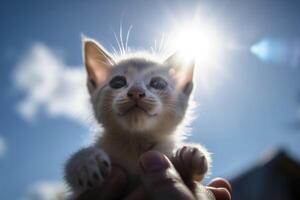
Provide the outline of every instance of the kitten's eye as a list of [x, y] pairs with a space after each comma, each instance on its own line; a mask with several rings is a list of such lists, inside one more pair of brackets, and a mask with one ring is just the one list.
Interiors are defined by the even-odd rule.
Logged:
[[162, 90], [166, 88], [167, 87], [167, 83], [163, 78], [159, 77], [156, 77], [152, 78], [149, 85], [151, 85], [149, 86], [155, 89]]
[[118, 89], [123, 87], [127, 85], [127, 82], [124, 76], [115, 76], [109, 83], [110, 87], [114, 89]]

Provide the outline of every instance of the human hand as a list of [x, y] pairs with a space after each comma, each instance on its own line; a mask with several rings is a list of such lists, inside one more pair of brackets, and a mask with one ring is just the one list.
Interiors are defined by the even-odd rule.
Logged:
[[150, 151], [143, 154], [140, 159], [140, 177], [142, 181], [143, 187], [138, 189], [131, 194], [126, 200], [134, 200], [145, 199], [143, 195], [155, 200], [169, 199], [176, 200], [210, 200], [214, 199], [219, 200], [230, 200], [231, 198], [230, 191], [231, 193], [231, 187], [228, 181], [220, 178], [212, 180], [208, 185], [208, 187], [205, 187], [195, 182], [195, 191], [190, 190], [185, 184], [178, 173], [175, 168], [170, 161], [166, 156], [158, 152], [154, 151]]
[[185, 200], [204, 200], [208, 199], [225, 200], [230, 200], [231, 198], [230, 191], [231, 193], [231, 187], [227, 180], [221, 179], [215, 179], [209, 183], [205, 190], [204, 186], [199, 185], [196, 195], [185, 185], [169, 159], [161, 153], [153, 151], [150, 151], [143, 154], [140, 159], [140, 176], [142, 181], [142, 185], [130, 194], [124, 195], [124, 188], [128, 182], [124, 172], [119, 168], [113, 167], [112, 170], [111, 177], [108, 178], [108, 182], [99, 190], [99, 189], [90, 190], [81, 195], [77, 200], [102, 200], [100, 199], [111, 200], [123, 199], [130, 200], [138, 200], [150, 199], [158, 200], [162, 199]]

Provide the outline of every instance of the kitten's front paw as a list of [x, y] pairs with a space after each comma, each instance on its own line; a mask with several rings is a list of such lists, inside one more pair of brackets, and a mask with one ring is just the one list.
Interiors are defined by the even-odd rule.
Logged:
[[65, 177], [67, 181], [76, 194], [79, 194], [87, 189], [96, 187], [101, 186], [105, 179], [109, 175], [111, 168], [111, 164], [108, 155], [103, 151], [98, 148], [94, 147], [89, 147], [91, 148], [86, 148], [81, 150], [72, 156], [66, 166]]
[[201, 181], [208, 170], [209, 166], [208, 156], [206, 152], [202, 151], [199, 148], [195, 147], [185, 146], [178, 150], [177, 151], [174, 160], [174, 164], [177, 169], [184, 180], [189, 181]]

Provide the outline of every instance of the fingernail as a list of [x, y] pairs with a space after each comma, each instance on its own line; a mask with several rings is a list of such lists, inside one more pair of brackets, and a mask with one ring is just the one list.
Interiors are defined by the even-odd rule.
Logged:
[[192, 163], [193, 168], [194, 168], [195, 170], [196, 168], [199, 173], [203, 173], [207, 172], [208, 168], [208, 165], [206, 159], [204, 155], [196, 152], [196, 153], [193, 158]]
[[163, 170], [168, 169], [166, 168], [170, 167], [169, 163], [164, 155], [158, 152], [153, 151], [149, 151], [142, 155], [140, 159], [140, 165], [143, 171], [146, 172], [151, 172]]

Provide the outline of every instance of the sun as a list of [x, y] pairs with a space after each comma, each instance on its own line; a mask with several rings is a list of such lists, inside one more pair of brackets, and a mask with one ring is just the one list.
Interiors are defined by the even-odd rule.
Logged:
[[176, 49], [174, 50], [179, 51], [183, 58], [188, 59], [194, 59], [198, 62], [210, 63], [215, 61], [220, 55], [221, 50], [222, 46], [222, 43], [219, 32], [213, 27], [207, 24], [203, 24], [195, 22], [193, 23], [189, 23], [177, 24], [175, 28], [170, 32], [169, 37], [169, 44], [171, 45], [171, 49]]
[[227, 72], [224, 66], [226, 62], [229, 42], [228, 34], [224, 33], [221, 25], [214, 23], [206, 18], [197, 16], [193, 18], [180, 21], [176, 20], [168, 30], [167, 35], [165, 38], [167, 53], [165, 54], [172, 54], [177, 51], [179, 56], [179, 60], [183, 63], [194, 61], [196, 67], [194, 71], [195, 90], [202, 93], [208, 91], [211, 95], [221, 83]]

